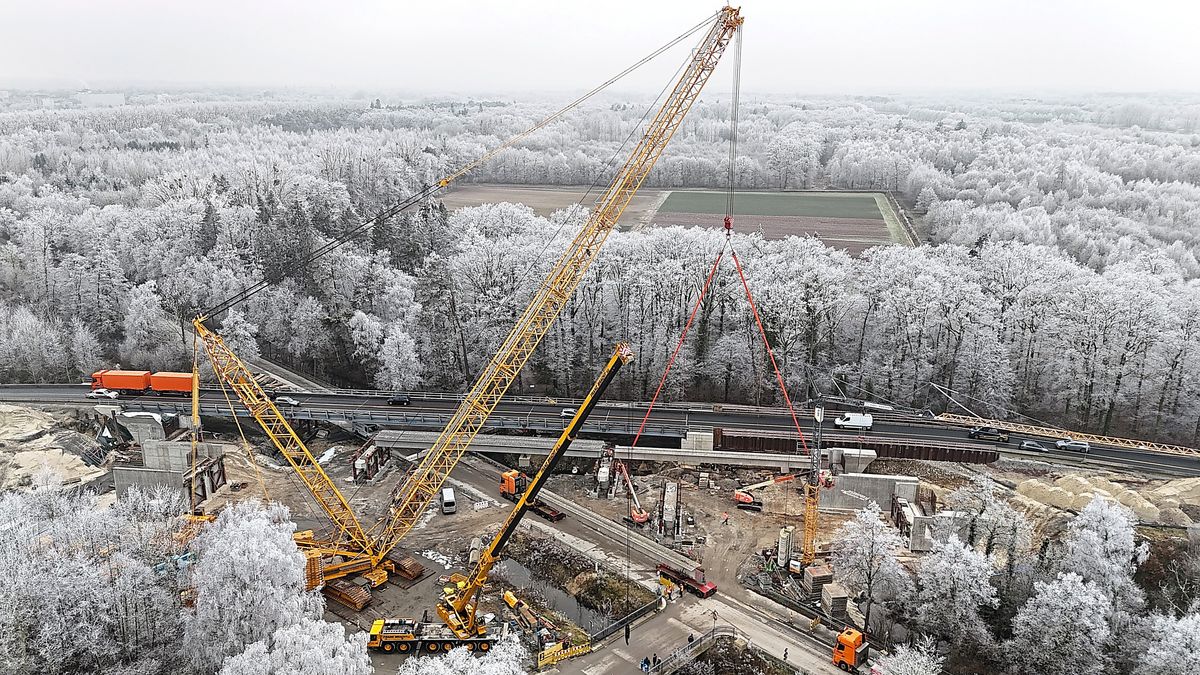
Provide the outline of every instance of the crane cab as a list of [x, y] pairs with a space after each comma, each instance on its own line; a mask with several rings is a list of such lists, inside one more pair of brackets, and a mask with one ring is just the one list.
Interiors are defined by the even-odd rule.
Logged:
[[864, 666], [869, 655], [869, 645], [860, 631], [852, 628], [846, 628], [837, 637], [832, 654], [832, 663], [844, 671], [853, 672], [858, 672], [859, 667]]
[[402, 652], [408, 652], [416, 643], [421, 631], [421, 626], [417, 622], [406, 619], [378, 619], [373, 622], [369, 633], [367, 647], [374, 649], [380, 649], [387, 652], [392, 652], [398, 648]]

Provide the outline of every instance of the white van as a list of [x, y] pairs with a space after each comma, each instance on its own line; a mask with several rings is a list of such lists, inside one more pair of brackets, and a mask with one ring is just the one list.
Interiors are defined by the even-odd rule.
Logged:
[[870, 430], [874, 421], [870, 414], [852, 413], [848, 412], [834, 420], [835, 427], [842, 429], [849, 429]]
[[441, 512], [444, 514], [451, 514], [456, 512], [456, 502], [453, 488], [446, 487], [441, 490], [440, 499]]

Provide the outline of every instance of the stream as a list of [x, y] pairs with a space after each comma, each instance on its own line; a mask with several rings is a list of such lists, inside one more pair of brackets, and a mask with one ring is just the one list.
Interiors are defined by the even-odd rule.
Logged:
[[[601, 613], [580, 604], [576, 598], [557, 586], [553, 585], [513, 559], [503, 559], [495, 565], [496, 571], [518, 589], [530, 589], [536, 591], [545, 598], [547, 605], [567, 618], [589, 634], [594, 634], [611, 624], [613, 620]], [[519, 590], [516, 594], [521, 597]]]

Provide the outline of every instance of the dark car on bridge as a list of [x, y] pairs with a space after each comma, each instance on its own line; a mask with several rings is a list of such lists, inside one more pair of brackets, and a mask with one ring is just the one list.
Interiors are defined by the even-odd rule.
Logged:
[[1002, 442], [1008, 442], [1009, 438], [1008, 432], [992, 427], [976, 427], [969, 432], [968, 436], [972, 439], [994, 440]]
[[411, 403], [411, 397], [407, 394], [392, 394], [387, 400], [388, 405], [401, 405], [406, 406]]

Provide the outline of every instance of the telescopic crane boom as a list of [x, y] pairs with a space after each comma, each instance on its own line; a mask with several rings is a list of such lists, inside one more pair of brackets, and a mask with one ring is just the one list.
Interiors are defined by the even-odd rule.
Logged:
[[641, 506], [640, 501], [636, 493], [634, 485], [625, 463], [619, 460], [615, 460], [615, 472], [621, 475], [624, 479], [627, 489], [632, 501], [629, 518], [638, 524], [645, 524], [649, 519], [649, 513]]
[[488, 547], [482, 551], [478, 562], [471, 573], [455, 592], [445, 595], [437, 606], [438, 614], [446, 625], [461, 639], [480, 637], [486, 632], [485, 627], [477, 622], [476, 610], [478, 593], [486, 582], [491, 569], [499, 559], [502, 550], [557, 464], [574, 439], [596, 403], [624, 364], [633, 357], [629, 344], [619, 343], [591, 389], [556, 442]]

